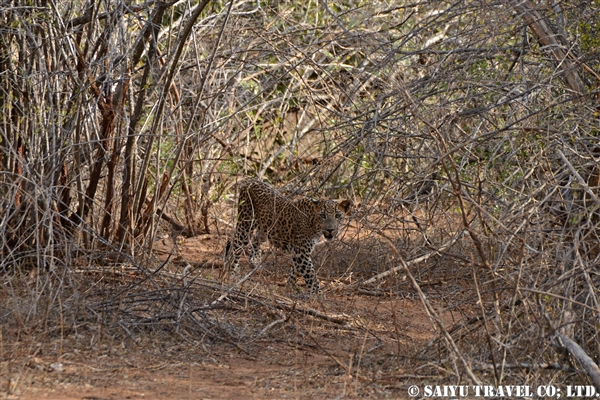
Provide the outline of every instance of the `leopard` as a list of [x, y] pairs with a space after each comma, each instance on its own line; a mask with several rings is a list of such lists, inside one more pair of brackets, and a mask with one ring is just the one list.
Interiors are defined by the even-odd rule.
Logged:
[[257, 266], [262, 263], [261, 245], [267, 240], [273, 247], [292, 253], [292, 268], [288, 280], [288, 286], [295, 287], [300, 276], [304, 278], [307, 295], [312, 296], [321, 293], [320, 283], [316, 275], [312, 256], [312, 252], [323, 235], [328, 241], [336, 238], [340, 226], [345, 216], [350, 215], [353, 204], [352, 200], [313, 199], [306, 197], [292, 199], [283, 195], [272, 186], [257, 179], [248, 179], [240, 182], [238, 186], [237, 219], [232, 238], [226, 242], [224, 252], [225, 268], [238, 276], [240, 270], [239, 259], [246, 247], [251, 265]]

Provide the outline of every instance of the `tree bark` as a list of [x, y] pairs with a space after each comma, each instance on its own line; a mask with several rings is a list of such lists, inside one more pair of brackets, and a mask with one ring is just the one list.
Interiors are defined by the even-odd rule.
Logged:
[[585, 94], [585, 86], [577, 71], [576, 61], [569, 57], [569, 49], [564, 46], [559, 39], [559, 35], [552, 30], [543, 15], [537, 10], [530, 0], [510, 0], [512, 6], [521, 16], [536, 37], [546, 53], [554, 59], [557, 69], [561, 74], [568, 88], [578, 94]]

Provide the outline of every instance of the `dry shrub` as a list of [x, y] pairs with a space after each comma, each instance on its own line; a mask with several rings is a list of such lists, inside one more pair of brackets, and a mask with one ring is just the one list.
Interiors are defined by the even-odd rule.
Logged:
[[[101, 325], [113, 336], [137, 340], [149, 330], [177, 335], [192, 342], [199, 337], [241, 345], [269, 334], [271, 321], [286, 327], [285, 307], [254, 294], [220, 285], [218, 253], [187, 270], [175, 246], [168, 262], [153, 257], [161, 222], [172, 239], [218, 233], [221, 241], [233, 222], [234, 183], [244, 176], [257, 176], [276, 185], [284, 194], [352, 198], [358, 206], [349, 228], [340, 243], [319, 248], [315, 254], [323, 279], [343, 286], [345, 291], [366, 296], [419, 297], [418, 284], [440, 313], [457, 311], [462, 317], [443, 328], [432, 322], [440, 336], [409, 360], [444, 381], [458, 383], [466, 373], [472, 381], [502, 383], [588, 382], [588, 377], [559, 350], [569, 337], [598, 363], [599, 168], [597, 83], [598, 44], [593, 38], [598, 25], [597, 4], [571, 2], [535, 7], [532, 1], [493, 3], [466, 1], [387, 5], [383, 3], [356, 4], [232, 2], [205, 8], [206, 3], [58, 3], [24, 8], [11, 1], [0, 7], [0, 110], [0, 224], [1, 322], [7, 336], [62, 334]], [[405, 268], [365, 286], [360, 284], [402, 263], [406, 259], [416, 284], [412, 283]], [[254, 306], [238, 308], [244, 297]]]

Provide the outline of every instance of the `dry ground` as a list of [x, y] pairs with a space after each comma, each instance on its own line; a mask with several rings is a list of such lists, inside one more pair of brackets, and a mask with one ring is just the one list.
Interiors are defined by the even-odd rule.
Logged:
[[[48, 325], [42, 333], [20, 331], [17, 337], [6, 333], [0, 342], [0, 399], [161, 399], [314, 398], [406, 398], [407, 386], [438, 378], [442, 373], [428, 363], [423, 351], [442, 347], [434, 340], [437, 336], [421, 303], [408, 283], [399, 275], [385, 281], [379, 287], [359, 288], [354, 283], [384, 271], [394, 264], [389, 248], [379, 241], [358, 237], [355, 229], [336, 242], [319, 245], [315, 254], [326, 297], [309, 300], [285, 287], [289, 258], [285, 253], [265, 251], [264, 266], [242, 286], [241, 293], [259, 293], [272, 308], [256, 307], [238, 297], [223, 308], [223, 319], [214, 311], [218, 322], [235, 327], [233, 336], [218, 340], [152, 329], [131, 335], [115, 334], [102, 324], [83, 323], [76, 331]], [[462, 290], [468, 277], [442, 267], [449, 261], [439, 260], [424, 267], [415, 267], [414, 273], [448, 327], [469, 315], [470, 302], [466, 302]], [[194, 276], [217, 280], [221, 274], [220, 252], [224, 236], [208, 235], [181, 241], [169, 264], [174, 273], [181, 272], [185, 263], [191, 263]], [[164, 260], [174, 245], [168, 237], [156, 242], [156, 251]], [[280, 299], [292, 299], [295, 308], [277, 310]], [[322, 316], [339, 316], [342, 320], [328, 320]], [[305, 310], [315, 310], [321, 314], [310, 315]], [[357, 252], [354, 243], [364, 243]], [[448, 310], [449, 303], [459, 305]]]

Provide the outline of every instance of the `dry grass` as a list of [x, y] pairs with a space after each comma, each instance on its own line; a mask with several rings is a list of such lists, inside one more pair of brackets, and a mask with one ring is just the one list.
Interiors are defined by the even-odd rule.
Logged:
[[[206, 398], [231, 384], [259, 396], [403, 397], [408, 383], [585, 384], [596, 381], [594, 371], [571, 359], [585, 353], [598, 365], [600, 174], [599, 170], [597, 73], [600, 47], [595, 39], [600, 16], [597, 2], [483, 2], [343, 3], [278, 1], [217, 3], [111, 2], [75, 3], [61, 0], [24, 7], [8, 1], [0, 6], [0, 389], [9, 396], [62, 387], [66, 381], [104, 391], [135, 386], [138, 377], [149, 394], [159, 389], [152, 379], [163, 379], [167, 388], [194, 399], [204, 381], [216, 382]], [[236, 181], [257, 176], [290, 196], [351, 198], [358, 207], [340, 241], [319, 245], [314, 255], [327, 297], [315, 302], [285, 288], [290, 255], [269, 250], [264, 265], [236, 287], [222, 269], [221, 248], [233, 226]]]

